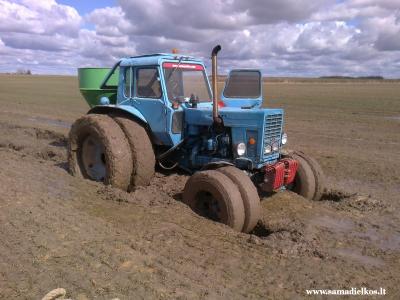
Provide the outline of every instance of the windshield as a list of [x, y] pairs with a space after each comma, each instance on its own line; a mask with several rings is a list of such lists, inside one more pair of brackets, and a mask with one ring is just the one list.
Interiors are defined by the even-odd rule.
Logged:
[[260, 97], [261, 93], [261, 73], [256, 70], [234, 70], [230, 72], [228, 80], [224, 90], [224, 96], [227, 98], [256, 98]]
[[183, 63], [164, 63], [163, 66], [168, 97], [170, 101], [189, 101], [192, 96], [200, 102], [207, 102], [211, 101], [211, 92], [210, 92], [205, 71], [202, 65]]

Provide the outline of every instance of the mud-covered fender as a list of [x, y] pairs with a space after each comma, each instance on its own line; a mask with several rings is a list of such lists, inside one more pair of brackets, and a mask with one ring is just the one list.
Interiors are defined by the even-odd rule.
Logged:
[[134, 107], [127, 105], [99, 105], [90, 109], [87, 113], [88, 114], [93, 114], [95, 113], [102, 114], [117, 113], [127, 115], [132, 118], [139, 121], [147, 126], [148, 122], [140, 111]]

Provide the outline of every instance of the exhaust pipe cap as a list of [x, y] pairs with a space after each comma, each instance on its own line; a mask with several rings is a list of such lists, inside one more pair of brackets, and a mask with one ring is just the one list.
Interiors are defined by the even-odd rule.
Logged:
[[211, 55], [211, 57], [216, 56], [221, 49], [222, 49], [221, 45], [216, 45], [213, 49]]

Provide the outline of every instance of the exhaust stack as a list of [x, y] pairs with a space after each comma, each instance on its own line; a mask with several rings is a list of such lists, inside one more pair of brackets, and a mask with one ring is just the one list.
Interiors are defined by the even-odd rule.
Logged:
[[218, 45], [213, 48], [211, 55], [212, 63], [212, 86], [213, 100], [213, 120], [215, 124], [221, 124], [222, 122], [221, 118], [219, 117], [218, 110], [218, 100], [217, 73], [217, 55], [220, 50], [221, 50], [221, 47], [222, 46]]

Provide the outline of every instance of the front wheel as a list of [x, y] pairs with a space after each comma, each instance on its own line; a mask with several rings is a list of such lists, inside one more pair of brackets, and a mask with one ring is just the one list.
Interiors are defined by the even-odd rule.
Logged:
[[294, 159], [298, 162], [298, 167], [294, 181], [287, 188], [300, 195], [308, 199], [312, 200], [317, 201], [321, 200], [323, 193], [326, 189], [325, 182], [325, 177], [321, 167], [315, 159], [304, 153], [299, 151], [298, 151], [287, 154], [283, 156]]
[[248, 233], [252, 231], [257, 224], [261, 217], [261, 208], [260, 199], [258, 194], [257, 189], [251, 180], [249, 176], [245, 174], [242, 170], [232, 166], [225, 166], [227, 167], [218, 168], [217, 171], [222, 173], [231, 179], [233, 183], [237, 186], [240, 192], [244, 206], [245, 216], [244, 226], [243, 227], [242, 232]]
[[231, 179], [222, 173], [214, 170], [208, 170], [206, 171], [200, 171], [191, 176], [185, 186], [183, 196], [183, 200], [193, 211], [202, 216], [227, 225], [237, 231], [242, 231], [243, 225], [244, 225], [245, 215], [244, 207], [240, 192], [237, 186], [233, 183]]

